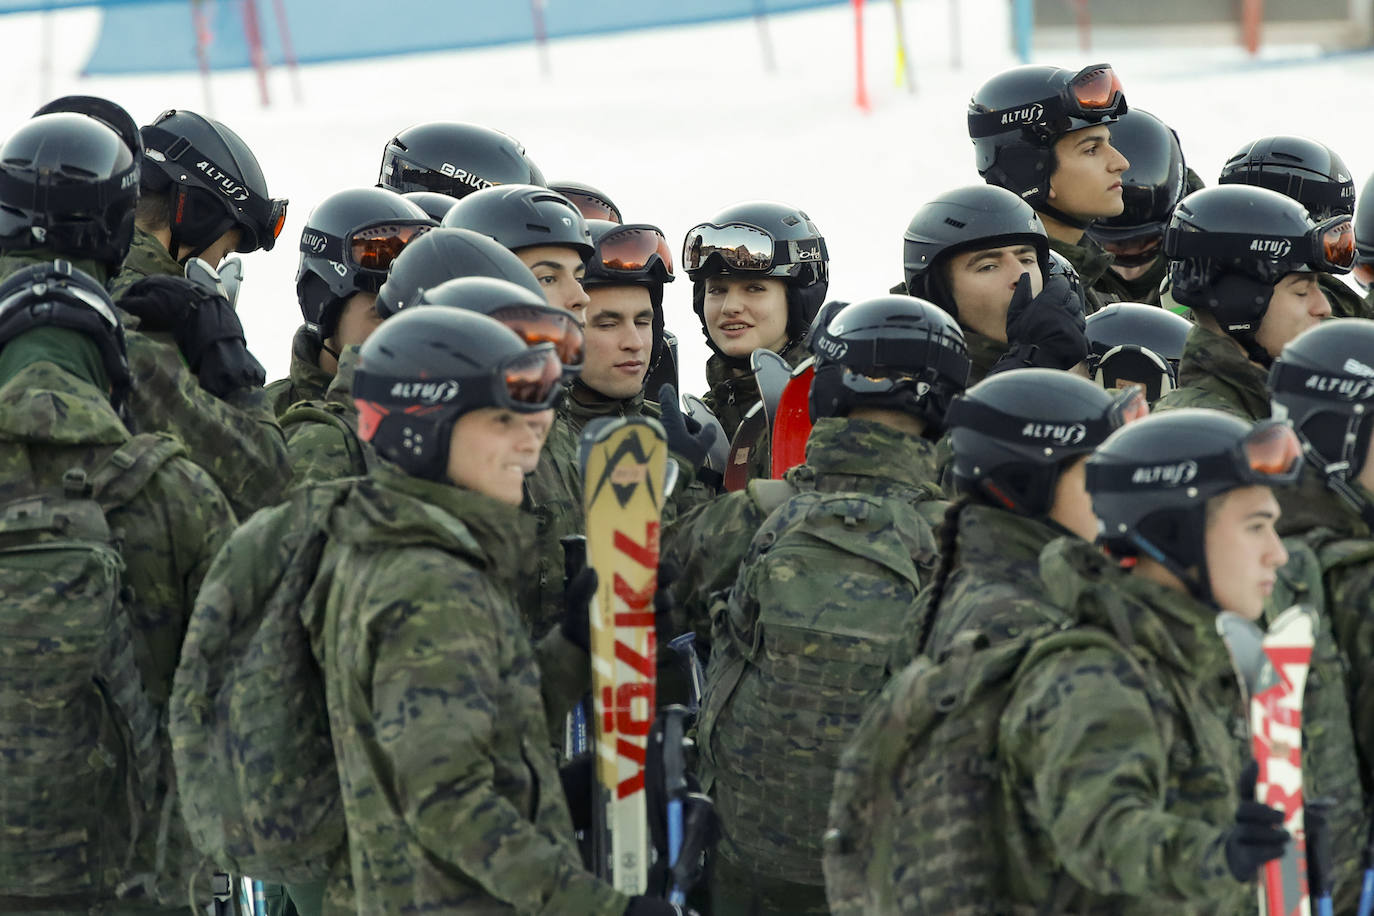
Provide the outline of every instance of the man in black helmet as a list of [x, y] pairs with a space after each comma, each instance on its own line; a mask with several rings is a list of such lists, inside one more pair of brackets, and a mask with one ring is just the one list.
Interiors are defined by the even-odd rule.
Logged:
[[543, 186], [545, 182], [542, 172], [528, 157], [519, 141], [500, 131], [470, 123], [437, 121], [414, 125], [403, 130], [390, 140], [384, 150], [377, 186], [403, 194], [429, 191], [460, 199], [477, 190], [504, 184], [529, 184]]
[[1012, 191], [1034, 207], [1044, 223], [1053, 249], [1072, 263], [1088, 291], [1088, 310], [1093, 311], [1108, 300], [1109, 292], [1098, 284], [1112, 260], [1084, 230], [1096, 220], [1116, 216], [1124, 209], [1122, 175], [1131, 163], [1112, 145], [1109, 126], [1128, 110], [1119, 80], [1109, 64], [1099, 64], [1075, 72], [1047, 66], [1022, 66], [994, 76], [974, 93], [968, 107], [968, 131], [975, 147], [978, 172], [989, 183]]
[[[192, 459], [212, 474], [240, 518], [275, 501], [289, 479], [285, 443], [261, 395], [262, 368], [247, 350], [241, 326], [228, 301], [192, 285], [179, 275], [159, 279], [164, 288], [118, 306], [128, 332], [129, 359], [133, 380], [127, 405], [137, 430], [174, 433], [186, 444]], [[51, 102], [0, 146], [0, 278], [36, 262], [62, 257], [106, 285], [120, 269], [135, 233], [134, 214], [139, 191], [143, 144], [133, 119], [115, 103], [89, 97], [69, 97]], [[49, 189], [46, 176], [61, 173], [68, 176], [59, 196]]]

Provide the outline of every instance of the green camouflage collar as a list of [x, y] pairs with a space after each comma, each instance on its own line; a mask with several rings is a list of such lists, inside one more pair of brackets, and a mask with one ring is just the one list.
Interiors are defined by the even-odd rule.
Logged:
[[1052, 526], [1043, 521], [977, 502], [969, 502], [960, 512], [958, 521], [957, 544], [961, 565], [980, 555], [989, 554], [1008, 564], [1034, 562], [1048, 543], [1063, 535], [1063, 530]]
[[322, 350], [314, 334], [303, 324], [293, 335], [289, 373], [292, 386], [299, 392], [305, 393], [302, 399], [313, 399], [320, 396], [330, 385], [334, 377], [319, 366], [319, 360]]
[[1078, 273], [1084, 287], [1089, 288], [1095, 287], [1105, 272], [1114, 261], [1114, 257], [1089, 235], [1085, 233], [1078, 244], [1072, 244], [1050, 237], [1049, 248], [1069, 261]]
[[645, 398], [642, 390], [628, 398], [611, 398], [589, 387], [579, 378], [574, 379], [567, 388], [567, 395], [558, 408], [560, 413], [564, 413], [574, 420], [579, 428], [591, 420], [600, 417], [613, 417], [636, 416], [643, 414]]
[[9, 250], [0, 256], [0, 281], [18, 271], [35, 264], [48, 263], [57, 259], [67, 260], [77, 269], [90, 275], [103, 285], [108, 285], [112, 270], [107, 265], [93, 260], [65, 258], [53, 252], [42, 249]]
[[1007, 344], [967, 328], [962, 328], [972, 366], [967, 385], [971, 386], [984, 379], [992, 367], [1009, 350]]
[[1196, 324], [1187, 336], [1179, 368], [1179, 387], [1197, 387], [1222, 397], [1235, 405], [1236, 411], [1256, 420], [1269, 417], [1271, 413], [1266, 370], [1249, 359], [1233, 339]]
[[821, 418], [815, 425], [806, 443], [806, 464], [819, 475], [838, 475], [887, 479], [907, 486], [935, 488], [938, 477], [938, 466], [934, 443], [876, 422], [846, 418]]

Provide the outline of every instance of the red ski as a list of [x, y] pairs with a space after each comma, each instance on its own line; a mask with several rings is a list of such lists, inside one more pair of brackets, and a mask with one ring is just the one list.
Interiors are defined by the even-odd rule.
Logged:
[[781, 479], [788, 470], [803, 463], [805, 459], [805, 447], [812, 428], [809, 404], [810, 389], [814, 374], [814, 356], [798, 365], [784, 389], [778, 404], [772, 432], [771, 475], [772, 479]]

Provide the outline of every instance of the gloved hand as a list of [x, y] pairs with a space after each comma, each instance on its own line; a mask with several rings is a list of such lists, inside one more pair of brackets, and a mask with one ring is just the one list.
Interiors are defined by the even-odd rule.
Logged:
[[578, 755], [560, 766], [559, 771], [560, 780], [575, 830], [585, 830], [591, 828], [592, 818], [592, 791], [595, 769], [595, 753], [589, 751]]
[[623, 916], [698, 916], [697, 912], [687, 907], [670, 903], [660, 898], [641, 895], [632, 897], [625, 911]]
[[1085, 334], [1084, 302], [1067, 277], [1058, 274], [1047, 277], [1040, 295], [1032, 297], [1030, 275], [1023, 273], [1013, 294], [1007, 313], [1006, 328], [1009, 349], [988, 374], [1015, 368], [1034, 367], [1067, 370], [1086, 359], [1090, 349]]
[[661, 412], [660, 421], [665, 431], [669, 449], [688, 460], [694, 469], [698, 469], [704, 465], [711, 448], [716, 440], [717, 432], [714, 426], [704, 427], [681, 411], [677, 390], [670, 384], [666, 383], [660, 387], [658, 395]]
[[[583, 568], [569, 580], [564, 592], [564, 613], [559, 627], [566, 639], [586, 652], [590, 652], [590, 605], [597, 588], [598, 580], [595, 569], [589, 566]], [[674, 604], [669, 588], [679, 575], [675, 567], [668, 565], [660, 565], [656, 591], [653, 599], [655, 619], [656, 637], [659, 644], [663, 645], [675, 635], [671, 612]]]
[[184, 278], [158, 275], [145, 278], [132, 286], [119, 303], [120, 307], [139, 318], [141, 330], [170, 333], [190, 368], [204, 390], [222, 399], [236, 390], [263, 386], [266, 380], [265, 370], [248, 350], [241, 323], [227, 300]]
[[1225, 839], [1225, 853], [1228, 867], [1236, 880], [1247, 883], [1255, 880], [1260, 866], [1282, 855], [1291, 836], [1282, 826], [1284, 813], [1255, 800], [1258, 764], [1252, 759], [1243, 769], [1238, 785], [1241, 801], [1235, 817], [1235, 825], [1228, 830]]

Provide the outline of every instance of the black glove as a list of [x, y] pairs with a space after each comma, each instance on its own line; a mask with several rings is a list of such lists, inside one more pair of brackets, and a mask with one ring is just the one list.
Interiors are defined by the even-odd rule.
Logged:
[[590, 652], [590, 605], [598, 584], [598, 579], [595, 569], [588, 566], [581, 569], [568, 583], [564, 592], [564, 612], [560, 625], [560, 629], [566, 639], [586, 652]]
[[1228, 867], [1236, 880], [1247, 883], [1255, 880], [1257, 871], [1262, 865], [1283, 855], [1291, 835], [1282, 826], [1284, 813], [1254, 800], [1259, 765], [1252, 759], [1243, 769], [1238, 785], [1241, 801], [1235, 817], [1235, 824], [1225, 835], [1225, 853]]
[[705, 427], [683, 413], [679, 405], [678, 393], [672, 385], [665, 383], [659, 390], [658, 395], [661, 412], [660, 421], [665, 431], [669, 449], [687, 459], [695, 470], [704, 465], [712, 446], [716, 440], [717, 432], [714, 426]]
[[640, 895], [632, 897], [629, 904], [624, 912], [624, 916], [698, 916], [697, 912], [685, 906], [672, 904], [660, 898]]
[[1009, 349], [988, 374], [1016, 368], [1035, 367], [1068, 370], [1085, 360], [1090, 352], [1085, 333], [1084, 301], [1067, 277], [1058, 274], [1047, 277], [1040, 295], [1032, 297], [1030, 275], [1023, 273], [1012, 296], [1007, 313], [1006, 328]]
[[595, 770], [595, 753], [588, 751], [574, 757], [559, 768], [559, 776], [575, 830], [588, 830], [592, 824], [592, 792]]
[[222, 399], [238, 389], [262, 387], [266, 380], [265, 370], [248, 350], [240, 320], [227, 300], [184, 278], [158, 275], [145, 278], [132, 286], [119, 303], [120, 307], [140, 319], [140, 330], [170, 333], [191, 370], [204, 390]]

